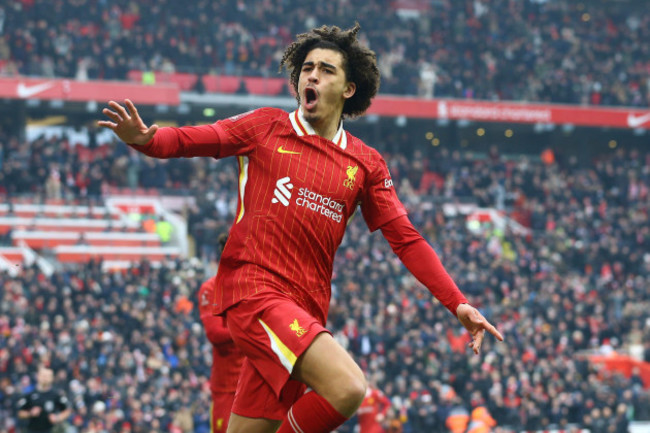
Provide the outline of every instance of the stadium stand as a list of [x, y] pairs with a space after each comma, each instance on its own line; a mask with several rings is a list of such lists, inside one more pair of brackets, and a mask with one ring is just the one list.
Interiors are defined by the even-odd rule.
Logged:
[[[192, 2], [188, 5], [166, 0], [99, 2], [80, 0], [59, 1], [52, 12], [47, 0], [20, 1], [4, 9], [1, 75], [21, 74], [35, 76], [114, 80], [134, 79], [142, 83], [142, 72], [153, 73], [147, 80], [177, 83], [182, 90], [191, 90], [201, 81], [207, 91], [237, 92], [242, 77], [258, 76], [273, 77], [277, 70], [282, 49], [294, 34], [303, 32], [307, 27], [334, 20], [345, 27], [360, 19], [368, 43], [378, 54], [384, 93], [476, 99], [534, 101], [599, 105], [649, 106], [648, 61], [642, 42], [649, 39], [650, 13], [638, 3], [542, 1], [451, 1], [339, 2], [308, 7], [296, 1], [273, 2]], [[280, 91], [286, 80], [271, 78], [262, 81], [248, 80], [248, 92], [274, 94]]]
[[155, 233], [103, 232], [89, 232], [85, 230], [76, 232], [59, 232], [16, 230], [11, 233], [12, 241], [14, 245], [26, 245], [33, 249], [41, 250], [39, 249], [85, 244], [92, 246], [105, 246], [122, 247], [137, 246], [156, 247], [161, 245], [160, 237]]

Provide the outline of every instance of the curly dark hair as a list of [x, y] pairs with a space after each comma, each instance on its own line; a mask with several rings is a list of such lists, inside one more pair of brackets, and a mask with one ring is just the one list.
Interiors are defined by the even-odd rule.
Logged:
[[355, 83], [356, 87], [355, 94], [345, 102], [343, 109], [343, 116], [354, 117], [362, 115], [369, 107], [372, 99], [378, 92], [380, 81], [380, 75], [376, 55], [373, 51], [359, 43], [356, 37], [360, 29], [360, 25], [357, 21], [354, 27], [347, 30], [342, 30], [336, 26], [323, 26], [313, 29], [309, 32], [297, 35], [295, 41], [287, 47], [280, 64], [280, 71], [285, 66], [290, 73], [290, 82], [296, 93], [296, 99], [300, 104], [300, 96], [298, 92], [298, 83], [302, 65], [308, 53], [315, 48], [331, 49], [340, 52], [343, 57], [343, 66], [347, 81]]

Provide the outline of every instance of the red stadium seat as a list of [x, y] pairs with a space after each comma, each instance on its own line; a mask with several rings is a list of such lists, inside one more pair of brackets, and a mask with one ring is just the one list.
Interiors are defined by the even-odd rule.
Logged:
[[82, 242], [87, 245], [93, 246], [152, 247], [161, 247], [161, 242], [157, 234], [145, 233], [115, 232], [89, 232], [85, 233], [80, 231], [76, 232], [72, 231], [60, 232], [54, 231], [33, 231], [19, 230], [12, 233], [12, 243], [17, 246], [22, 245], [26, 245], [35, 250], [46, 249], [50, 249], [64, 245], [78, 245]]
[[0, 257], [1, 257], [11, 263], [21, 265], [25, 260], [23, 252], [20, 248], [14, 247], [0, 247]]
[[[288, 81], [284, 78], [248, 77], [213, 75], [206, 75], [201, 77], [203, 85], [206, 91], [212, 93], [235, 93], [240, 88], [242, 80], [249, 94], [258, 95], [280, 95]], [[180, 90], [189, 91], [194, 88], [199, 78], [197, 74], [187, 73], [171, 73], [155, 72], [156, 83], [173, 83], [177, 84]], [[136, 70], [130, 70], [127, 75], [128, 79], [135, 82], [142, 82], [142, 71]]]
[[[173, 83], [178, 85], [179, 90], [188, 91], [193, 89], [198, 79], [198, 75], [191, 73], [177, 73], [155, 72], [156, 83]], [[139, 70], [132, 70], [127, 73], [127, 78], [131, 81], [142, 83], [142, 76], [143, 72]]]
[[202, 77], [204, 87], [206, 92], [215, 93], [235, 93], [240, 87], [241, 77], [229, 76], [206, 75]]
[[188, 91], [193, 89], [197, 82], [198, 78], [197, 74], [187, 73], [171, 73], [156, 72], [156, 83], [173, 83], [177, 84], [180, 90], [184, 91]]
[[59, 245], [74, 245], [78, 243], [81, 234], [77, 232], [60, 232], [38, 231], [18, 230], [11, 233], [12, 242], [14, 246], [26, 245], [31, 248], [37, 250], [49, 248], [53, 248]]
[[120, 230], [130, 232], [136, 232], [140, 230], [140, 224], [136, 222], [127, 220], [113, 220], [78, 218], [32, 218], [10, 217], [0, 217], [0, 234], [6, 234], [10, 229], [35, 230], [39, 231], [90, 232], [103, 232], [113, 230]]
[[[38, 204], [14, 204], [12, 210], [13, 212], [11, 216], [15, 217], [26, 218], [42, 217], [47, 218], [72, 218], [76, 217], [98, 219], [105, 219], [107, 215], [114, 220], [120, 219], [120, 213], [116, 210], [110, 210], [103, 206], [99, 206], [91, 207], [49, 203], [44, 205]], [[0, 216], [9, 216], [9, 205], [5, 204], [0, 204]]]
[[142, 71], [138, 70], [132, 70], [128, 71], [127, 76], [127, 77], [129, 81], [131, 81], [141, 83], [142, 79]]
[[278, 95], [282, 93], [283, 87], [287, 82], [287, 80], [282, 78], [247, 77], [244, 80], [246, 88], [250, 94], [257, 95]]
[[139, 262], [145, 259], [152, 262], [160, 262], [172, 258], [178, 257], [180, 253], [179, 249], [175, 247], [116, 247], [100, 246], [79, 245], [75, 246], [59, 246], [54, 249], [58, 261], [62, 263], [84, 263], [94, 259], [99, 259], [113, 261]]

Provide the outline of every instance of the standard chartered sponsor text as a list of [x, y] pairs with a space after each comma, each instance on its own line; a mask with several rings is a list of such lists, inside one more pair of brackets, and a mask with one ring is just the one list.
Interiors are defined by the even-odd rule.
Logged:
[[298, 196], [296, 200], [296, 204], [303, 207], [306, 207], [311, 210], [327, 217], [338, 223], [342, 221], [343, 217], [342, 213], [343, 211], [344, 205], [330, 198], [309, 190], [309, 188], [301, 187], [298, 192]]

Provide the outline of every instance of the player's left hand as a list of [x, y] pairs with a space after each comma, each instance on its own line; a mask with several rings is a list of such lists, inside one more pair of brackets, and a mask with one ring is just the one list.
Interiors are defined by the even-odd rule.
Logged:
[[464, 327], [468, 330], [472, 337], [472, 341], [469, 343], [469, 347], [473, 350], [475, 354], [479, 354], [486, 330], [500, 341], [505, 340], [499, 332], [492, 324], [488, 322], [482, 314], [475, 308], [468, 304], [460, 304], [456, 311], [458, 319]]

